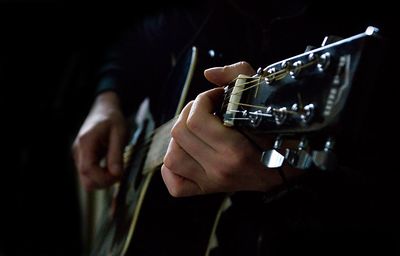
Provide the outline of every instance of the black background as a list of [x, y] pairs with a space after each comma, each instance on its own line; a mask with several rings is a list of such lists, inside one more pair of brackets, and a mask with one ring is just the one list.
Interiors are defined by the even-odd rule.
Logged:
[[[71, 143], [91, 104], [95, 85], [93, 77], [101, 62], [102, 53], [125, 29], [143, 15], [154, 9], [153, 3], [141, 2], [141, 8], [136, 1], [67, 1], [55, 0], [41, 1], [37, 0], [9, 1], [0, 0], [0, 102], [1, 138], [0, 189], [0, 255], [71, 255], [80, 255], [83, 249], [76, 177], [70, 153]], [[368, 203], [375, 202], [373, 209], [377, 210], [364, 216], [366, 224], [371, 216], [377, 216], [374, 221], [378, 227], [390, 230], [390, 237], [399, 238], [393, 227], [399, 227], [398, 211], [394, 211], [398, 194], [397, 166], [397, 147], [394, 140], [398, 135], [398, 127], [396, 119], [397, 108], [396, 81], [392, 76], [386, 76], [383, 80], [381, 93], [379, 101], [370, 103], [376, 110], [371, 117], [371, 125], [369, 129], [374, 131], [379, 128], [382, 133], [371, 133], [368, 141], [358, 147], [376, 158], [365, 164], [365, 168], [371, 168], [382, 174], [377, 182], [381, 187], [371, 189], [367, 196]], [[387, 64], [388, 70], [396, 70], [392, 62]], [[395, 50], [391, 61], [397, 61]]]
[[92, 101], [94, 86], [93, 77], [99, 65], [103, 50], [117, 38], [123, 29], [149, 10], [147, 5], [139, 7], [134, 3], [124, 3], [116, 1], [97, 1], [92, 3], [87, 1], [60, 1], [56, 0], [42, 1], [17, 1], [0, 1], [0, 87], [2, 142], [2, 159], [0, 171], [0, 254], [11, 255], [80, 255], [82, 251], [81, 227], [76, 176], [70, 153], [71, 143]]

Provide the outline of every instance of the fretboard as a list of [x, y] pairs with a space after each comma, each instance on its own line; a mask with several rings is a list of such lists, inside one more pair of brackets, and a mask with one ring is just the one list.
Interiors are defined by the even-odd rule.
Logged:
[[171, 136], [170, 132], [177, 119], [177, 116], [161, 126], [155, 130], [151, 143], [145, 162], [143, 170], [143, 175], [147, 174], [153, 171], [160, 166], [163, 162], [164, 157], [167, 151], [169, 143]]

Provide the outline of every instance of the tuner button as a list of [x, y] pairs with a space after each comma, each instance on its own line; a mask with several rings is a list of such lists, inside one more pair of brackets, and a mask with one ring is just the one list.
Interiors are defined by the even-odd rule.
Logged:
[[283, 140], [281, 136], [278, 136], [275, 141], [274, 144], [273, 149], [264, 151], [262, 154], [261, 158], [261, 162], [268, 168], [278, 168], [282, 166], [284, 162], [285, 158], [279, 151], [278, 153], [278, 149], [280, 149], [282, 144]]
[[312, 160], [315, 166], [321, 170], [329, 170], [334, 168], [336, 164], [336, 156], [333, 152], [329, 151], [318, 151], [316, 150], [312, 152]]
[[312, 161], [311, 155], [305, 150], [300, 150], [286, 149], [285, 156], [285, 158], [289, 164], [295, 168], [303, 170], [309, 169], [311, 167]]
[[285, 157], [275, 149], [270, 149], [272, 150], [267, 150], [263, 152], [261, 158], [261, 162], [268, 168], [278, 168], [282, 166], [285, 159]]
[[325, 143], [324, 149], [319, 151], [315, 150], [312, 154], [312, 159], [314, 163], [315, 166], [322, 170], [328, 170], [332, 169], [336, 166], [337, 162], [336, 156], [333, 152], [334, 140], [330, 137]]
[[307, 139], [303, 137], [299, 142], [298, 146], [296, 150], [290, 149], [286, 149], [285, 158], [290, 165], [298, 169], [305, 170], [310, 168], [312, 163], [312, 159], [310, 154], [307, 152], [306, 148], [308, 147], [308, 143]]

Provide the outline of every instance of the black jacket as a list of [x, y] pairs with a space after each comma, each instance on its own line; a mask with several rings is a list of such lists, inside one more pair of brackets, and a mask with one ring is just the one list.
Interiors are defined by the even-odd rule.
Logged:
[[[242, 8], [233, 1], [209, 2], [199, 5], [179, 5], [164, 9], [161, 14], [156, 13], [143, 23], [136, 23], [132, 30], [110, 51], [105, 65], [99, 74], [99, 93], [105, 90], [115, 90], [121, 97], [126, 115], [132, 114], [143, 98], [149, 96], [153, 112], [159, 124], [169, 120], [173, 111], [167, 107], [178, 96], [175, 88], [177, 71], [183, 70], [180, 64], [193, 45], [199, 48], [206, 60], [200, 69], [218, 65], [225, 65], [246, 59], [256, 69], [303, 52], [308, 45], [320, 46], [325, 35], [346, 37], [363, 32], [370, 25], [378, 27], [385, 39], [385, 49], [381, 52], [385, 60], [376, 64], [377, 74], [364, 74], [378, 76], [373, 102], [364, 109], [373, 120], [363, 120], [362, 129], [355, 132], [360, 138], [349, 148], [343, 147], [342, 155], [350, 159], [333, 173], [318, 173], [296, 185], [296, 189], [276, 200], [265, 201], [265, 195], [261, 193], [239, 193], [233, 197], [233, 206], [224, 213], [217, 231], [220, 246], [213, 251], [213, 255], [335, 255], [345, 253], [360, 255], [366, 252], [381, 255], [391, 254], [399, 250], [396, 229], [399, 225], [393, 206], [398, 199], [395, 195], [399, 192], [393, 182], [398, 175], [393, 170], [394, 159], [390, 160], [390, 153], [376, 150], [380, 143], [379, 132], [395, 129], [380, 121], [378, 116], [386, 116], [388, 112], [382, 114], [378, 106], [393, 104], [382, 93], [378, 86], [391, 84], [393, 76], [387, 75], [391, 68], [390, 50], [393, 45], [392, 14], [389, 5], [349, 7], [342, 1], [331, 3], [284, 1], [279, 3], [247, 4], [247, 8]], [[215, 54], [210, 58], [210, 49]]]

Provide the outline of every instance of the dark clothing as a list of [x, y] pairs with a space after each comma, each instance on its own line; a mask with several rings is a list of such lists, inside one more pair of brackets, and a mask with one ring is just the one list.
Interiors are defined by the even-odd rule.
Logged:
[[[352, 9], [339, 2], [331, 6], [314, 2], [286, 1], [255, 8], [242, 9], [231, 3], [209, 1], [205, 4], [182, 9], [171, 9], [135, 27], [110, 53], [107, 64], [99, 75], [99, 91], [114, 90], [121, 96], [125, 113], [132, 114], [135, 108], [144, 97], [150, 95], [153, 113], [160, 124], [167, 120], [163, 112], [170, 99], [166, 99], [173, 83], [165, 83], [176, 62], [194, 45], [207, 54], [212, 49], [218, 57], [213, 64], [225, 65], [244, 60], [250, 63], [254, 68], [263, 67], [280, 60], [302, 53], [307, 45], [319, 46], [326, 35], [336, 35], [346, 37], [363, 32], [370, 25], [380, 28], [386, 42], [385, 61], [389, 60], [387, 53], [394, 43], [390, 20], [392, 15], [387, 4]], [[394, 182], [396, 176], [391, 160], [379, 161], [374, 159], [388, 159], [391, 152], [377, 152], [376, 148], [380, 145], [380, 131], [395, 131], [393, 127], [382, 127], [382, 122], [365, 120], [363, 130], [357, 132], [359, 139], [355, 148], [343, 148], [350, 161], [345, 163], [332, 173], [317, 173], [302, 182], [298, 188], [278, 199], [265, 203], [263, 193], [239, 193], [233, 197], [233, 206], [224, 213], [217, 231], [220, 246], [211, 255], [335, 255], [343, 253], [357, 255], [368, 253], [383, 255], [392, 255], [399, 252], [399, 236], [396, 232], [399, 227], [398, 210], [394, 209], [399, 192]], [[367, 108], [372, 117], [382, 115], [376, 105], [386, 102], [382, 91], [375, 89], [375, 101]], [[382, 62], [376, 69], [383, 84], [391, 84], [392, 76], [384, 76], [395, 65], [384, 65], [390, 69], [384, 72]]]

